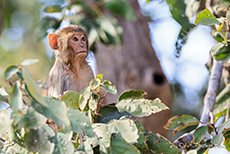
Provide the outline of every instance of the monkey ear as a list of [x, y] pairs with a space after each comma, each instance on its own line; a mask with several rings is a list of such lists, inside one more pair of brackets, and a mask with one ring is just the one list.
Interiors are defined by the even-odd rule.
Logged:
[[56, 34], [49, 34], [48, 37], [50, 47], [54, 50], [57, 50], [59, 47], [57, 43], [58, 37], [58, 35]]

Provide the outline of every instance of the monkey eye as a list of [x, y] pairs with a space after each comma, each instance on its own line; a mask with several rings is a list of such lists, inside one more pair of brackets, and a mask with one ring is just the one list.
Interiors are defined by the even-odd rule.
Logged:
[[78, 41], [78, 38], [77, 37], [73, 37], [74, 42], [75, 41]]
[[85, 37], [81, 37], [83, 38], [80, 40], [85, 41], [86, 40]]

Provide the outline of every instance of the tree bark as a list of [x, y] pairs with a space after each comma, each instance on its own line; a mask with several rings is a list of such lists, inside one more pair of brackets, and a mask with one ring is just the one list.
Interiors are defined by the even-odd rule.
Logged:
[[[118, 94], [115, 96], [110, 95], [106, 97], [106, 102], [109, 103], [116, 102], [117, 98], [123, 91], [128, 90], [134, 89], [139, 90], [143, 90], [147, 93], [146, 98], [150, 99], [159, 98], [170, 108], [171, 106], [172, 97], [171, 93], [170, 86], [162, 70], [161, 66], [153, 48], [151, 42], [149, 28], [147, 23], [143, 15], [141, 14], [139, 5], [137, 1], [131, 0], [127, 0], [132, 6], [134, 11], [137, 18], [136, 22], [129, 21], [125, 19], [118, 19], [123, 28], [123, 44], [121, 48], [110, 47], [97, 43], [96, 46], [97, 51], [95, 53], [96, 58], [97, 62], [98, 73], [104, 74], [104, 79], [108, 79], [114, 84], [115, 84], [118, 90]], [[144, 124], [145, 129], [160, 133], [165, 136], [168, 136], [168, 131], [163, 128], [164, 124], [166, 123], [170, 116], [170, 110], [167, 110], [148, 117], [142, 118], [139, 120]]]

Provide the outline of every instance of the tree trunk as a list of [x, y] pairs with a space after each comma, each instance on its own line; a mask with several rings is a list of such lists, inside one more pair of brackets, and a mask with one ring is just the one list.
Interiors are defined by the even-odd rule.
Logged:
[[[171, 93], [170, 86], [163, 72], [160, 64], [157, 58], [154, 50], [151, 44], [150, 34], [147, 22], [145, 20], [144, 16], [141, 14], [139, 5], [137, 1], [131, 0], [127, 0], [132, 6], [138, 20], [135, 22], [128, 21], [124, 19], [118, 19], [123, 28], [123, 44], [121, 48], [110, 47], [97, 43], [96, 48], [97, 50], [95, 54], [97, 62], [98, 73], [104, 74], [104, 79], [108, 79], [114, 84], [115, 84], [118, 90], [118, 94], [115, 96], [109, 95], [105, 101], [108, 103], [116, 102], [117, 98], [123, 91], [128, 90], [134, 89], [139, 90], [143, 90], [147, 93], [146, 98], [153, 99], [158, 97], [169, 107], [171, 107]], [[142, 118], [139, 120], [144, 124], [145, 129], [160, 133], [166, 137], [168, 132], [163, 127], [164, 125], [170, 117], [170, 112], [171, 111], [167, 110], [148, 117]]]

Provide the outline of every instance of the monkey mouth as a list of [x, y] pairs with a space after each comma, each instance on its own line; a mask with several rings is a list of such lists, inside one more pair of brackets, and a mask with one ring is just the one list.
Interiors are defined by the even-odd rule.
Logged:
[[85, 51], [80, 51], [76, 53], [76, 55], [84, 53], [87, 54], [87, 52]]

